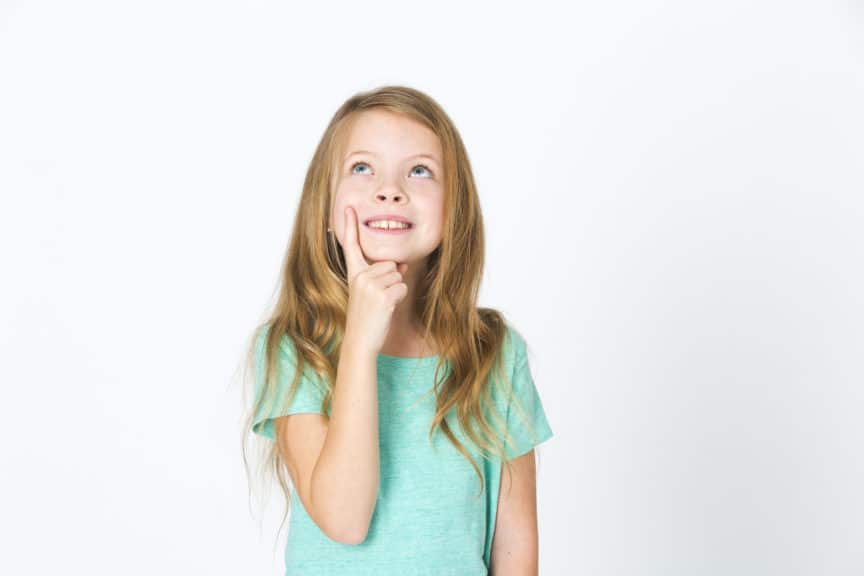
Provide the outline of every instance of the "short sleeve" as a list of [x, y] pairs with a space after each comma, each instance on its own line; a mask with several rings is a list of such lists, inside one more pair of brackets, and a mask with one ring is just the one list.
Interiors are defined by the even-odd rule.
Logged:
[[326, 388], [319, 377], [310, 366], [306, 365], [295, 394], [288, 405], [288, 398], [296, 366], [294, 343], [286, 336], [281, 340], [277, 349], [279, 355], [277, 363], [278, 376], [275, 382], [275, 391], [262, 400], [265, 390], [264, 383], [266, 335], [267, 331], [263, 330], [256, 340], [254, 357], [255, 371], [255, 395], [253, 407], [256, 411], [251, 431], [261, 436], [271, 439], [275, 439], [273, 420], [281, 416], [299, 413], [314, 413], [325, 414], [322, 410], [322, 402], [326, 392]]
[[525, 454], [537, 445], [552, 437], [553, 433], [546, 416], [542, 402], [532, 376], [527, 356], [526, 343], [517, 332], [511, 329], [513, 359], [512, 364], [511, 382], [513, 389], [513, 395], [507, 405], [506, 423], [513, 445], [507, 444], [505, 453], [508, 460]]

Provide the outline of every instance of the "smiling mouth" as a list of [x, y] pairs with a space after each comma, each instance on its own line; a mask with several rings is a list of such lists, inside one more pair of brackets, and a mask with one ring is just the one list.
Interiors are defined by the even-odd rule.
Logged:
[[366, 225], [367, 230], [374, 236], [384, 237], [388, 236], [392, 236], [405, 235], [412, 231], [412, 227], [404, 228], [377, 228]]
[[408, 230], [413, 228], [413, 224], [409, 223], [401, 223], [404, 225], [390, 226], [372, 226], [370, 221], [363, 224], [366, 227], [378, 231], [401, 231]]

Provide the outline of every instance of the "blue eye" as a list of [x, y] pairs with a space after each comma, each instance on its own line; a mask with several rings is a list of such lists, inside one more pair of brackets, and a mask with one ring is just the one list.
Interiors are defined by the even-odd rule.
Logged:
[[355, 162], [351, 167], [352, 174], [353, 172], [355, 167], [359, 165], [364, 165], [368, 167], [368, 166], [369, 165], [364, 162]]
[[421, 164], [418, 165], [414, 167], [417, 168], [422, 168], [428, 172], [431, 178], [432, 173], [430, 169], [426, 166]]

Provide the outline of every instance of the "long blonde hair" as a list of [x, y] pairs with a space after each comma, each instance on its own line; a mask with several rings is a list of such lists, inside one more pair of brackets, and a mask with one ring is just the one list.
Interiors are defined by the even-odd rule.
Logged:
[[[426, 126], [439, 137], [443, 153], [444, 220], [441, 244], [427, 257], [427, 273], [418, 287], [418, 314], [426, 333], [440, 348], [435, 373], [436, 412], [429, 428], [429, 439], [438, 427], [473, 467], [480, 480], [480, 494], [484, 488], [483, 475], [474, 460], [454, 434], [444, 416], [454, 407], [460, 428], [485, 457], [498, 457], [511, 473], [502, 440], [510, 441], [500, 415], [495, 409], [491, 393], [492, 382], [506, 384], [507, 391], [513, 390], [504, 369], [502, 347], [508, 332], [503, 315], [495, 309], [476, 307], [484, 263], [484, 230], [478, 195], [466, 150], [453, 122], [433, 99], [415, 88], [392, 85], [354, 94], [336, 111], [321, 137], [307, 171], [289, 245], [283, 261], [278, 299], [270, 316], [253, 331], [246, 358], [246, 372], [254, 374], [255, 341], [266, 331], [264, 379], [264, 390], [250, 410], [243, 429], [243, 454], [248, 476], [246, 445], [256, 413], [275, 396], [280, 342], [286, 337], [293, 341], [297, 361], [286, 403], [290, 404], [307, 363], [328, 387], [321, 409], [328, 414], [336, 378], [341, 339], [345, 329], [348, 294], [344, 256], [334, 234], [327, 234], [329, 215], [333, 203], [339, 163], [352, 122], [363, 110], [382, 109], [401, 114]], [[264, 468], [274, 470], [286, 499], [285, 517], [290, 507], [290, 491], [277, 441], [269, 443]], [[450, 374], [439, 384], [439, 371], [446, 365]]]

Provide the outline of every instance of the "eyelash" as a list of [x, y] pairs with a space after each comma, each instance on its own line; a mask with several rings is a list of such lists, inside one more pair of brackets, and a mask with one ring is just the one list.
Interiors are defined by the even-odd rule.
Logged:
[[[353, 173], [355, 167], [360, 164], [369, 165], [366, 161], [357, 161], [352, 164], [349, 170]], [[434, 172], [427, 166], [423, 164], [416, 164], [412, 169], [419, 167], [422, 167], [427, 170], [430, 174], [434, 176]]]

